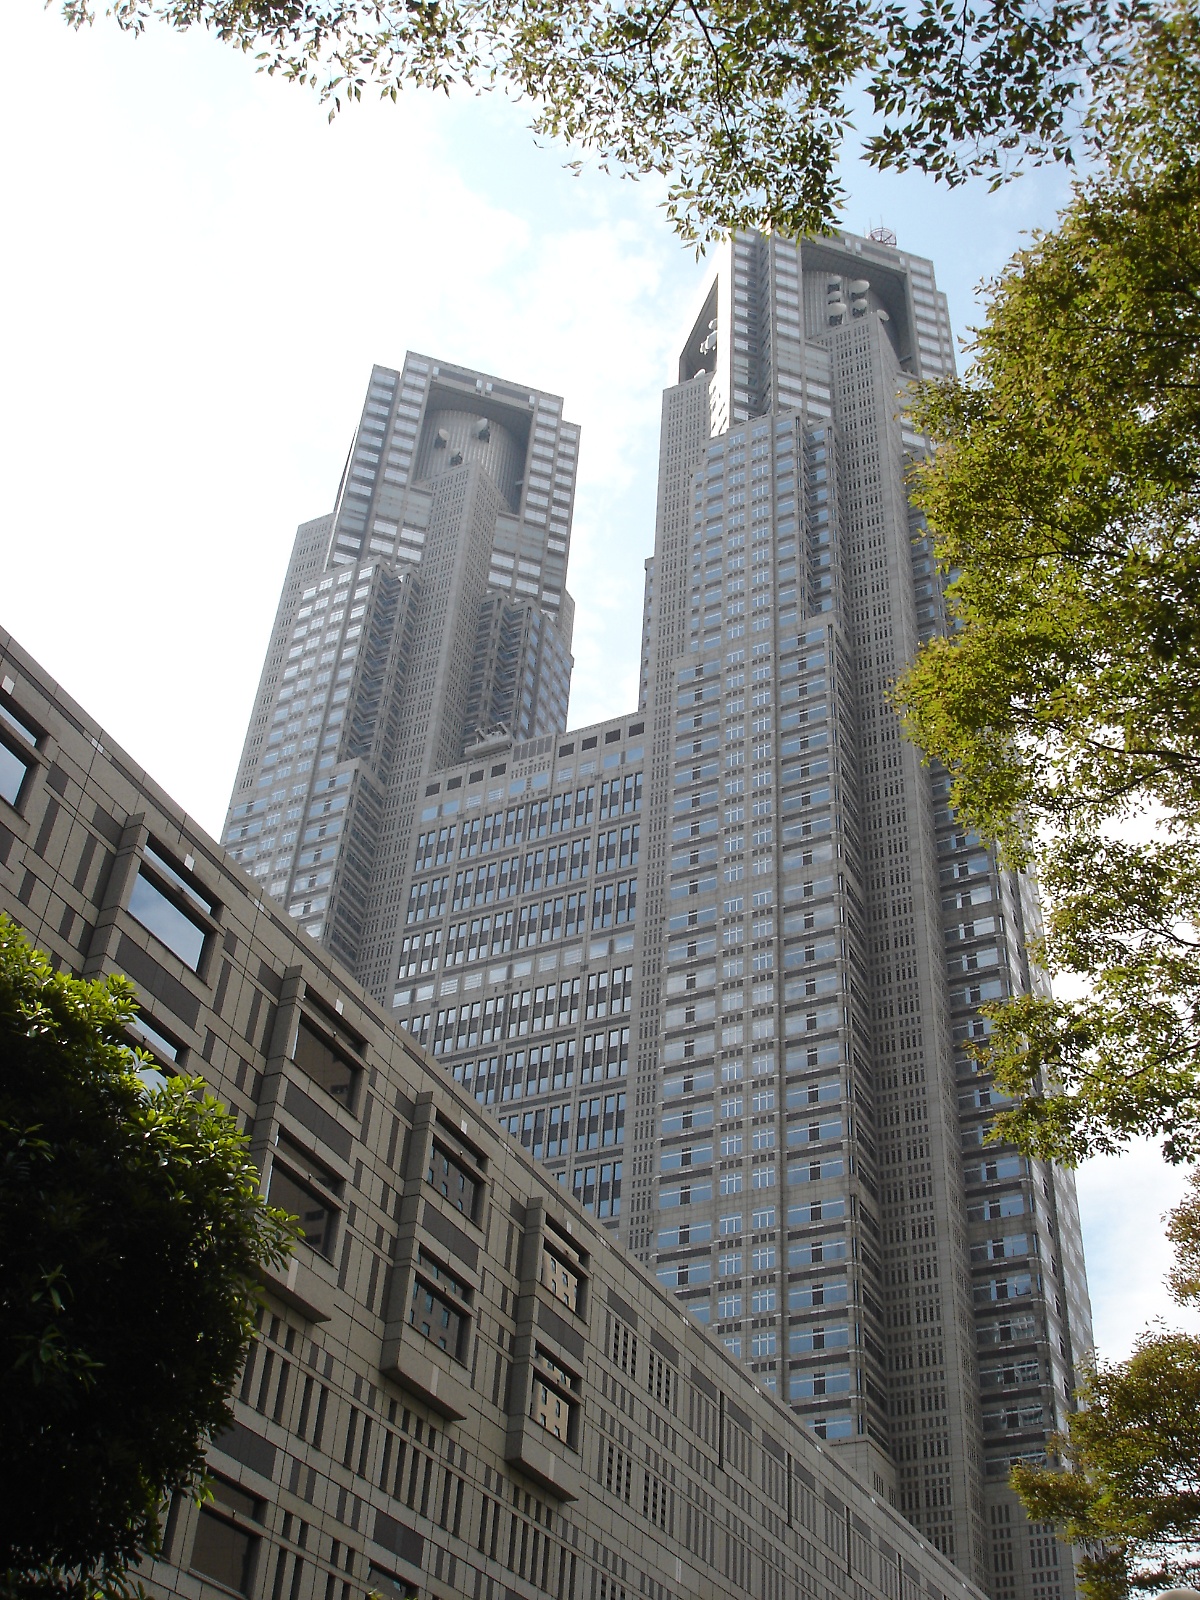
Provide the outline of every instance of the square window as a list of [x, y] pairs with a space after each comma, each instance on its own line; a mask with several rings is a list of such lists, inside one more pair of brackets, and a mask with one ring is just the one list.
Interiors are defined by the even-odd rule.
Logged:
[[139, 867], [130, 896], [128, 908], [132, 917], [194, 971], [199, 971], [208, 930], [201, 925]]
[[357, 1074], [356, 1069], [320, 1034], [301, 1018], [298, 1024], [293, 1059], [300, 1069], [336, 1099], [348, 1106], [352, 1103], [354, 1087]]

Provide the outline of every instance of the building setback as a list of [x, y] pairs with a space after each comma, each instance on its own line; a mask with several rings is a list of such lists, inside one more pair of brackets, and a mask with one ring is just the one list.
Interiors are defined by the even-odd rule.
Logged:
[[1071, 1175], [984, 1142], [995, 1097], [966, 1048], [987, 1033], [978, 1004], [1039, 983], [1024, 950], [1039, 921], [1034, 890], [953, 819], [946, 784], [904, 740], [887, 691], [920, 642], [946, 627], [940, 582], [905, 477], [928, 448], [906, 414], [911, 383], [953, 371], [948, 317], [930, 265], [882, 237], [800, 241], [740, 234], [725, 249], [682, 343], [676, 383], [664, 394], [654, 554], [647, 564], [637, 712], [566, 733], [571, 602], [564, 585], [578, 437], [555, 397], [410, 355], [400, 373], [376, 368], [334, 518], [301, 527], [223, 838], [232, 853], [512, 1135], [676, 1294], [688, 1313], [995, 1600], [1064, 1600], [1072, 1564], [1044, 1527], [1029, 1527], [1006, 1481], [1013, 1461], [1043, 1458], [1048, 1434], [1064, 1424], [1091, 1324]]
[[234, 1422], [209, 1451], [214, 1497], [203, 1508], [177, 1496], [166, 1514], [163, 1554], [143, 1574], [151, 1594], [302, 1600], [470, 1596], [472, 1600], [607, 1600], [809, 1596], [827, 1600], [980, 1600], [980, 1591], [702, 1329], [407, 1035], [321, 946], [305, 935], [4, 633], [0, 633], [0, 904], [62, 968], [87, 976], [125, 973], [142, 1007], [136, 1037], [164, 1071], [200, 1075], [244, 1126], [270, 1198], [300, 1216], [304, 1236], [286, 1269], [267, 1276], [261, 1326], [234, 1401]]

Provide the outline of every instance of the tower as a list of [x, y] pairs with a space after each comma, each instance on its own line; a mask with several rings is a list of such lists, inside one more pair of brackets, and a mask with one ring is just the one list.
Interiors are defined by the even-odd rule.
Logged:
[[333, 513], [298, 529], [235, 784], [224, 838], [236, 856], [309, 931], [382, 995], [395, 964], [395, 908], [403, 894], [416, 796], [423, 776], [494, 740], [542, 734], [566, 726], [573, 604], [565, 588], [578, 430], [562, 420], [560, 399], [410, 353], [401, 372], [375, 367]]
[[1024, 951], [1037, 917], [1034, 891], [953, 821], [944, 782], [903, 738], [887, 690], [920, 643], [946, 624], [927, 539], [904, 491], [909, 465], [927, 449], [905, 413], [911, 382], [953, 370], [948, 319], [929, 264], [880, 239], [793, 241], [741, 234], [728, 245], [681, 354], [678, 383], [664, 398], [653, 604], [643, 654], [651, 748], [640, 912], [648, 931], [639, 969], [627, 1237], [763, 1381], [808, 1413], [937, 1545], [999, 1595], [1070, 1588], [1069, 1559], [1024, 1521], [1006, 1483], [1012, 1461], [1042, 1455], [1046, 1431], [1062, 1424], [1090, 1328], [1076, 1205], [1070, 1176], [983, 1143], [994, 1095], [963, 1047], [984, 1032], [978, 1002], [1037, 983]]
[[[638, 711], [565, 733], [571, 605], [563, 586], [576, 439], [551, 400], [469, 373], [410, 358], [390, 386], [379, 368], [334, 517], [301, 528], [225, 839], [341, 955], [448, 1072], [642, 1259], [729, 1351], [996, 1599], [1058, 1600], [1071, 1589], [1070, 1555], [1025, 1521], [1006, 1484], [1013, 1460], [1038, 1457], [1069, 1407], [1074, 1361], [1091, 1343], [1077, 1214], [1070, 1176], [983, 1142], [994, 1096], [964, 1047], [986, 1030], [977, 1005], [1040, 982], [1024, 955], [1037, 897], [949, 813], [946, 781], [904, 740], [887, 691], [920, 642], [946, 625], [940, 585], [905, 476], [927, 447], [906, 414], [912, 382], [953, 370], [948, 317], [930, 265], [883, 238], [799, 241], [740, 234], [727, 245], [682, 343], [677, 380], [664, 397], [654, 553], [647, 563]], [[330, 632], [359, 604], [362, 645]]]

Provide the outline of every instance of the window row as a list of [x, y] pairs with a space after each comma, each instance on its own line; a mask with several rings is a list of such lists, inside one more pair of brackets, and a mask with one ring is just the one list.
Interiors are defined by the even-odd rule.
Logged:
[[644, 776], [639, 770], [547, 797], [426, 830], [418, 835], [413, 869], [418, 871], [483, 854], [587, 826], [598, 816], [600, 822], [640, 811]]

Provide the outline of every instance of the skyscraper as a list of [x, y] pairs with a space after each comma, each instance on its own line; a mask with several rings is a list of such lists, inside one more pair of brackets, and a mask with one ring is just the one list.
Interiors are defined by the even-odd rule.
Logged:
[[726, 1347], [995, 1599], [1058, 1600], [1071, 1586], [1069, 1559], [1045, 1529], [1029, 1528], [1006, 1484], [1012, 1460], [1039, 1456], [1069, 1407], [1074, 1361], [1091, 1340], [1077, 1215], [1070, 1177], [983, 1141], [994, 1096], [964, 1047], [985, 1032], [978, 1003], [1038, 983], [1024, 953], [1037, 898], [949, 813], [945, 783], [904, 739], [886, 692], [920, 641], [946, 625], [939, 581], [904, 478], [926, 447], [905, 413], [912, 381], [953, 370], [948, 318], [929, 263], [899, 251], [890, 236], [796, 242], [741, 234], [727, 246], [682, 345], [677, 383], [664, 396], [657, 527], [647, 574], [638, 712], [565, 733], [571, 603], [563, 587], [576, 440], [553, 398], [409, 357], [402, 375], [377, 370], [335, 516], [301, 528], [226, 829], [226, 844], [336, 952], [452, 1074], [642, 1258]]
[[495, 744], [562, 729], [567, 712], [573, 606], [564, 586], [579, 430], [561, 421], [559, 399], [410, 354], [401, 373], [375, 369], [332, 515], [303, 525], [298, 531], [240, 764], [226, 832], [274, 897], [381, 995], [394, 967], [398, 895], [411, 860], [410, 837], [419, 776]]

